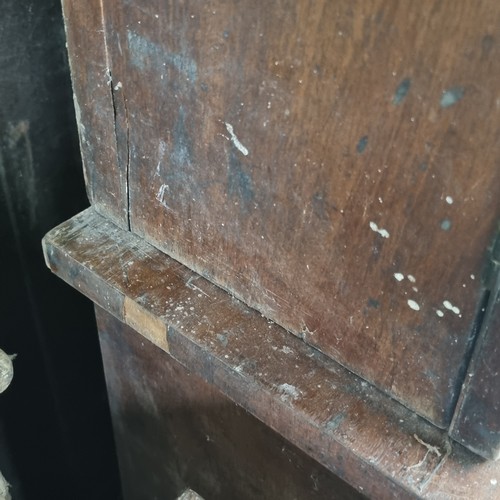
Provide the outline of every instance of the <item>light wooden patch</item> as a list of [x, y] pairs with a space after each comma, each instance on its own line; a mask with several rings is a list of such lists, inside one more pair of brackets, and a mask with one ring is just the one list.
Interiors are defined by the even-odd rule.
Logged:
[[157, 317], [153, 315], [147, 310], [136, 302], [127, 297], [125, 297], [123, 309], [123, 316], [126, 323], [135, 330], [156, 345], [165, 351], [169, 352], [167, 337], [166, 325]]

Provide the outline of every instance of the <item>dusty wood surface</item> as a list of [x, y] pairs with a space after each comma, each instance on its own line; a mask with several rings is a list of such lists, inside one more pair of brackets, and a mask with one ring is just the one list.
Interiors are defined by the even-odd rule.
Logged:
[[[119, 163], [128, 165], [131, 230], [230, 292], [443, 428], [449, 424], [464, 376], [482, 294], [479, 277], [498, 211], [500, 192], [498, 95], [500, 2], [492, 0], [482, 2], [373, 0], [364, 2], [318, 0], [174, 1], [102, 2], [109, 70], [113, 76], [112, 87], [104, 85], [103, 37], [89, 35], [100, 23], [81, 14], [94, 11], [77, 0], [64, 0], [69, 33], [89, 39], [84, 56], [70, 43], [75, 86], [85, 128], [112, 126], [108, 91], [112, 90]], [[94, 162], [89, 168], [105, 187], [93, 199], [101, 213], [116, 210], [105, 201], [115, 192], [121, 208], [115, 157], [105, 164]], [[113, 145], [111, 132], [81, 141], [85, 155]], [[101, 88], [82, 91], [88, 82], [100, 81]]]
[[373, 498], [424, 498], [441, 499], [500, 498], [500, 463], [486, 462], [457, 444], [450, 443], [444, 433], [269, 320], [131, 233], [122, 230], [89, 209], [50, 232], [43, 240], [46, 260], [51, 270], [121, 321], [126, 321], [125, 301], [133, 301], [164, 324], [168, 335], [168, 343], [158, 343], [161, 349], [168, 347], [170, 355], [348, 483]]
[[[219, 391], [185, 368], [134, 331], [98, 307], [97, 318], [119, 459], [125, 499], [143, 499], [216, 500], [224, 499], [253, 500], [307, 499], [314, 500], [352, 500], [364, 498], [341, 480], [226, 397]], [[192, 487], [200, 496], [191, 491], [189, 495], [177, 497], [187, 486]]]
[[119, 124], [115, 116], [118, 103], [115, 103], [113, 77], [110, 71], [105, 33], [102, 14], [102, 0], [91, 0], [83, 2], [62, 1], [66, 29], [68, 50], [71, 55], [70, 64], [74, 94], [74, 100], [87, 192], [90, 201], [96, 208], [122, 227], [128, 228], [128, 202], [127, 185], [128, 163], [122, 154], [123, 148], [118, 149]]

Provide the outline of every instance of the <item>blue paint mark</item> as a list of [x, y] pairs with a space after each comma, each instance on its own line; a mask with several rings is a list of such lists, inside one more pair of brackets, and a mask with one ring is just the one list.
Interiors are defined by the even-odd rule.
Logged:
[[495, 41], [494, 37], [492, 35], [488, 34], [483, 37], [483, 38], [481, 42], [482, 49], [484, 56], [488, 57], [494, 45]]
[[130, 60], [133, 66], [143, 71], [147, 69], [164, 67], [173, 68], [186, 77], [192, 82], [196, 82], [198, 75], [196, 62], [191, 58], [183, 54], [177, 53], [169, 52], [163, 47], [142, 36], [127, 30], [127, 37], [130, 54]]
[[327, 422], [326, 424], [326, 428], [331, 432], [337, 429], [340, 425], [345, 419], [346, 417], [345, 413], [340, 413], [334, 417]]
[[360, 138], [356, 147], [356, 151], [360, 154], [362, 154], [365, 150], [367, 146], [368, 142], [368, 136], [364, 135], [366, 136], [364, 136]]
[[331, 217], [331, 212], [338, 210], [336, 206], [328, 202], [327, 198], [323, 192], [315, 192], [311, 199], [311, 203], [314, 214], [322, 221], [329, 221]]
[[440, 102], [441, 108], [447, 108], [455, 104], [463, 98], [465, 92], [463, 87], [452, 87], [452, 88], [445, 90], [442, 95]]
[[329, 218], [327, 212], [327, 208], [323, 193], [317, 192], [313, 195], [311, 200], [313, 211], [318, 218], [322, 220], [328, 220]]
[[223, 334], [217, 334], [217, 338], [222, 345], [223, 347], [227, 347], [228, 344], [228, 340], [227, 335]]
[[371, 298], [369, 298], [368, 301], [368, 306], [373, 308], [377, 309], [380, 307], [380, 303], [378, 300]]
[[440, 225], [441, 229], [445, 231], [449, 231], [451, 228], [452, 224], [450, 220], [449, 219], [445, 219], [441, 221]]
[[403, 79], [396, 89], [393, 99], [393, 105], [397, 105], [401, 104], [406, 97], [410, 89], [411, 85], [411, 80], [408, 78]]
[[171, 141], [168, 146], [164, 144], [163, 149], [164, 154], [168, 156], [168, 160], [162, 168], [162, 175], [165, 185], [165, 192], [169, 198], [179, 196], [186, 191], [183, 188], [190, 180], [192, 162], [193, 146], [186, 127], [186, 118], [184, 108], [180, 107], [178, 113], [177, 118], [171, 131]]
[[227, 189], [229, 196], [238, 198], [242, 203], [239, 205], [246, 209], [250, 209], [250, 204], [253, 202], [255, 195], [253, 188], [253, 182], [249, 173], [244, 170], [244, 167], [239, 158], [232, 150], [229, 157], [229, 167], [227, 185]]
[[191, 165], [192, 149], [192, 142], [186, 127], [186, 118], [184, 108], [181, 106], [178, 111], [178, 116], [173, 129], [172, 133], [173, 147], [170, 153], [170, 157], [173, 164], [180, 167], [187, 165]]

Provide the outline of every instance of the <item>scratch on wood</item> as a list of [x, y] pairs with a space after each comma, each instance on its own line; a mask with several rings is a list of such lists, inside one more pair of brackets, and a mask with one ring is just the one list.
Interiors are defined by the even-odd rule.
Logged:
[[163, 206], [169, 210], [172, 210], [167, 204], [164, 199], [165, 192], [168, 188], [168, 185], [164, 184], [162, 184], [159, 189], [158, 194], [157, 192], [156, 198], [160, 203]]
[[186, 285], [187, 287], [192, 289], [193, 290], [197, 291], [210, 298], [210, 296], [205, 292], [194, 284], [193, 281], [199, 278], [196, 276], [191, 276], [187, 282]]

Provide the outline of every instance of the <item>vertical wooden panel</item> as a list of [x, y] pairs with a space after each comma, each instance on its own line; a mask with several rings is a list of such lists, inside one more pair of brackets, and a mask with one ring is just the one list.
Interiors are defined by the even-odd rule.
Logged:
[[90, 201], [101, 214], [108, 217], [121, 227], [128, 228], [127, 161], [119, 161], [116, 131], [116, 106], [114, 94], [116, 85], [110, 69], [103, 15], [103, 2], [99, 0], [81, 2], [77, 0], [62, 0], [67, 36], [67, 41], [74, 92], [74, 101], [88, 197]]
[[492, 247], [491, 254], [491, 297], [487, 308], [480, 337], [474, 353], [474, 357], [468, 371], [451, 428], [451, 436], [465, 446], [484, 457], [495, 460], [500, 458], [500, 340], [500, 277], [498, 273], [500, 266], [500, 236], [498, 236]]
[[126, 125], [132, 230], [314, 345], [439, 426], [448, 426], [462, 381], [482, 293], [479, 277], [485, 252], [497, 217], [500, 192], [498, 101], [500, 4], [492, 0], [476, 4], [451, 1], [280, 1], [274, 2], [213, 0], [202, 3], [188, 1], [120, 2], [107, 6], [108, 54], [124, 100], [116, 121]]

